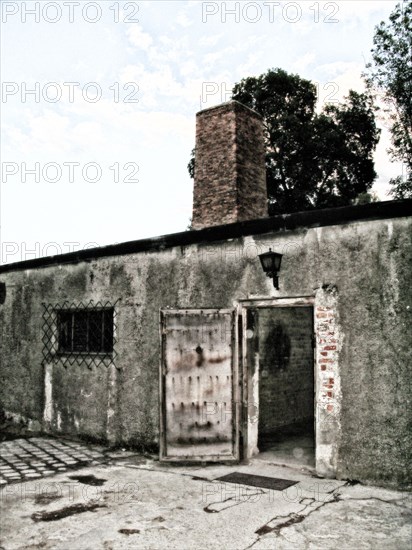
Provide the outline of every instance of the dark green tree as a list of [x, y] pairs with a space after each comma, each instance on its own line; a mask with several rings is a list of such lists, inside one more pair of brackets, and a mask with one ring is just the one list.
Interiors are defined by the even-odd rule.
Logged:
[[373, 103], [371, 96], [350, 90], [345, 102], [341, 104], [330, 104], [325, 107], [322, 114], [314, 118], [314, 125], [316, 129], [320, 126], [315, 135], [315, 146], [323, 150], [323, 158], [319, 158], [320, 181], [316, 186], [313, 200], [317, 206], [325, 206], [349, 204], [355, 202], [359, 202], [359, 198], [367, 193], [370, 189], [376, 177], [376, 173], [374, 169], [373, 153], [379, 140], [380, 131], [376, 127]]
[[[376, 177], [372, 155], [380, 136], [375, 124], [373, 103], [369, 96], [351, 91], [343, 104], [326, 106], [321, 114], [316, 113], [316, 88], [313, 83], [280, 69], [275, 69], [256, 77], [245, 78], [233, 88], [233, 98], [254, 109], [262, 115], [264, 120], [266, 147], [267, 186], [270, 215], [324, 207], [352, 204], [358, 195], [367, 193]], [[188, 168], [193, 178], [195, 166], [194, 151]]]
[[412, 0], [406, 0], [396, 6], [389, 18], [389, 23], [382, 21], [375, 29], [372, 53], [372, 62], [367, 65], [367, 71], [364, 75], [369, 89], [382, 97], [390, 123], [392, 146], [389, 152], [393, 160], [402, 161], [404, 168], [404, 174], [390, 180], [392, 187], [390, 193], [395, 199], [412, 198]]

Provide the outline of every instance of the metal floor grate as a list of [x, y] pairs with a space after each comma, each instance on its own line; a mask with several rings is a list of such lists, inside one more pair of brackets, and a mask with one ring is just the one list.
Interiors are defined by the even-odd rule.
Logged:
[[293, 485], [298, 483], [298, 481], [289, 480], [249, 474], [238, 472], [234, 472], [215, 479], [216, 480], [232, 483], [241, 484], [256, 487], [275, 490], [282, 491]]

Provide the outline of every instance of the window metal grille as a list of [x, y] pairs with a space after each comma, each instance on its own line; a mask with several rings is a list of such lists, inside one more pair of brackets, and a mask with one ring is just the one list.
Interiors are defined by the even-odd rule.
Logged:
[[115, 346], [116, 340], [116, 318], [115, 303], [90, 302], [86, 303], [73, 303], [65, 302], [61, 304], [43, 304], [44, 309], [43, 316], [43, 362], [58, 362], [63, 365], [84, 363], [88, 366], [112, 365], [116, 356]]

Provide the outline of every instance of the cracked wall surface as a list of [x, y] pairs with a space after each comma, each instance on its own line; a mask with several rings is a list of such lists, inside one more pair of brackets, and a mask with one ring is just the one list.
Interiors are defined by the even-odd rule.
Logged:
[[[158, 370], [160, 357], [159, 308], [229, 308], [234, 301], [256, 297], [320, 296], [326, 289], [337, 294], [336, 313], [341, 345], [336, 361], [339, 377], [323, 389], [335, 399], [339, 393], [339, 436], [334, 451], [335, 476], [390, 485], [406, 485], [412, 482], [408, 468], [411, 446], [409, 412], [411, 350], [410, 321], [412, 306], [410, 278], [412, 237], [410, 218], [393, 218], [275, 232], [211, 243], [176, 246], [162, 250], [114, 256], [75, 263], [1, 273], [0, 280], [6, 283], [6, 300], [0, 307], [1, 357], [1, 399], [4, 415], [22, 426], [37, 431], [42, 429], [154, 449], [158, 443]], [[115, 367], [49, 364], [42, 364], [42, 303], [54, 304], [66, 301], [116, 301], [117, 337]], [[257, 254], [267, 251], [269, 247], [284, 254], [280, 276], [280, 290], [276, 292], [262, 271]], [[335, 350], [323, 348], [324, 358], [335, 360]], [[327, 309], [317, 311], [328, 316], [318, 318], [319, 322], [329, 319]], [[318, 301], [319, 307], [330, 307]]]

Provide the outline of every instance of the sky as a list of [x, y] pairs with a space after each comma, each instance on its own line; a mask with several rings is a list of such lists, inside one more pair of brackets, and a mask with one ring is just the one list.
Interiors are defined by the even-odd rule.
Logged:
[[[152, 0], [140, 1], [1, 1], [1, 127], [0, 264], [13, 262], [186, 230], [191, 216], [193, 184], [186, 169], [195, 140], [195, 114], [200, 110], [229, 100], [233, 85], [248, 76], [256, 76], [277, 67], [315, 82], [319, 90], [318, 109], [328, 102], [340, 102], [350, 89], [364, 90], [361, 74], [370, 58], [375, 25], [387, 19], [398, 2], [391, 0], [268, 2], [221, 2]], [[383, 132], [374, 158], [378, 178], [373, 188], [381, 200], [387, 200], [388, 180], [402, 173], [399, 164], [391, 162], [386, 151], [390, 144], [387, 122], [377, 121]]]

